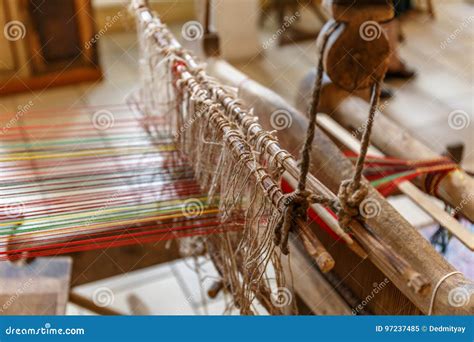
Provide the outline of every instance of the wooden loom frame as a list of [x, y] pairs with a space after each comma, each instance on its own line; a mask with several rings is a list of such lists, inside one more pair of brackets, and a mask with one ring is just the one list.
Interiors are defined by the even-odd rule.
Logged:
[[[436, 265], [427, 265], [426, 260], [422, 260], [406, 247], [406, 241], [400, 241], [401, 237], [387, 231], [387, 227], [391, 219], [400, 224], [403, 232], [410, 240], [410, 246], [426, 246], [428, 243], [417, 236], [413, 228], [405, 221], [372, 189], [370, 196], [380, 202], [381, 202], [386, 213], [385, 217], [368, 220], [368, 224], [392, 246], [396, 246], [403, 255], [409, 257], [407, 259], [416, 264], [422, 269], [426, 265], [426, 269], [433, 270], [432, 276], [434, 281], [439, 277], [454, 269], [444, 261], [428, 244], [429, 250], [423, 252], [430, 254], [431, 259], [436, 260]], [[382, 249], [369, 249], [369, 258], [373, 262], [388, 275], [400, 290], [426, 314], [429, 310], [429, 306], [430, 298], [423, 298], [415, 294], [409, 287], [405, 280], [392, 269], [390, 264], [386, 262], [386, 257]], [[456, 276], [449, 279], [442, 283], [437, 290], [437, 295], [435, 298], [435, 307], [443, 313], [458, 314], [472, 311], [472, 306], [460, 308], [449, 307], [447, 300], [448, 292], [456, 286], [461, 285], [470, 285], [471, 282], [460, 276]], [[370, 238], [365, 229], [355, 221], [352, 225], [353, 232], [366, 248], [378, 242]], [[153, 15], [148, 9], [145, 1], [134, 1], [134, 9], [138, 11], [142, 20], [149, 21], [153, 20]], [[298, 174], [298, 169], [294, 159], [290, 158], [283, 160], [282, 162], [286, 170], [295, 178]], [[316, 193], [322, 193], [327, 194], [327, 188], [314, 178], [308, 180], [309, 188]], [[197, 65], [190, 55], [185, 54], [183, 57], [189, 65], [196, 67]], [[324, 135], [324, 142], [323, 147], [333, 150], [334, 148], [332, 143], [328, 142]], [[232, 112], [237, 118], [243, 113], [241, 108], [237, 107]], [[223, 104], [230, 101], [224, 94], [220, 94], [219, 99]], [[296, 114], [294, 109], [286, 104], [282, 106]], [[270, 101], [263, 98], [262, 100], [268, 107], [272, 106]], [[172, 40], [170, 46], [180, 46], [177, 42]], [[301, 118], [298, 118], [301, 127], [303, 126]], [[261, 117], [270, 113], [259, 113]], [[301, 132], [294, 131], [293, 133], [301, 135]], [[279, 98], [276, 102], [282, 104]], [[346, 167], [349, 172], [351, 167]], [[229, 82], [235, 84], [235, 80]], [[389, 221], [385, 221], [389, 216]], [[157, 37], [158, 42], [161, 38]], [[271, 97], [275, 97], [273, 93]], [[323, 135], [319, 131], [318, 134]], [[345, 170], [341, 170], [343, 174]]]
[[[293, 170], [291, 173], [291, 163], [287, 163], [289, 164], [287, 165], [290, 169], [290, 173], [293, 175], [297, 172]], [[225, 95], [226, 94], [222, 94], [222, 100], [224, 101], [228, 100], [227, 99]], [[316, 187], [320, 186], [317, 181], [314, 181], [315, 184], [311, 185], [315, 187]], [[358, 231], [358, 234], [361, 234], [361, 236], [364, 236], [363, 233], [364, 235], [363, 231]], [[372, 258], [374, 258], [373, 255]], [[377, 256], [374, 257], [377, 258]], [[370, 255], [369, 256], [370, 258]]]

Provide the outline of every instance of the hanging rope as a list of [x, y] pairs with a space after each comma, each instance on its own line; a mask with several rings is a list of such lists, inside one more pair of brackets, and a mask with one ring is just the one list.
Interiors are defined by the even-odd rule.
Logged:
[[367, 196], [369, 188], [367, 183], [361, 181], [365, 160], [369, 146], [371, 133], [374, 120], [380, 96], [381, 86], [381, 80], [383, 77], [380, 79], [376, 79], [372, 89], [369, 114], [365, 126], [361, 142], [360, 152], [356, 162], [355, 171], [352, 179], [343, 181], [340, 186], [338, 194], [338, 198], [339, 202], [337, 208], [337, 212], [339, 223], [343, 229], [347, 229], [352, 219], [359, 215], [359, 206], [366, 196]]
[[[340, 25], [334, 22], [328, 30], [323, 31], [318, 53], [318, 64], [316, 78], [312, 96], [311, 104], [308, 115], [310, 119], [303, 148], [301, 152], [300, 175], [296, 191], [286, 196], [286, 209], [278, 225], [276, 226], [274, 240], [275, 244], [280, 246], [283, 254], [288, 254], [288, 244], [289, 232], [293, 229], [296, 224], [296, 219], [301, 218], [306, 221], [309, 204], [308, 198], [311, 194], [306, 189], [306, 181], [309, 170], [311, 159], [312, 143], [314, 139], [316, 123], [316, 119], [322, 86], [322, 81], [324, 72], [323, 55], [330, 36]], [[313, 196], [312, 200], [317, 201], [326, 201], [325, 199]]]
[[318, 63], [316, 77], [312, 95], [311, 105], [308, 113], [309, 123], [301, 155], [300, 172], [297, 189], [286, 196], [286, 209], [279, 223], [275, 229], [274, 241], [281, 249], [284, 254], [288, 253], [288, 242], [289, 232], [295, 227], [297, 217], [306, 220], [309, 203], [316, 203], [336, 209], [340, 226], [346, 230], [352, 219], [359, 215], [359, 206], [368, 193], [368, 184], [362, 181], [362, 175], [364, 168], [364, 164], [370, 142], [371, 132], [380, 96], [383, 73], [380, 79], [376, 79], [372, 88], [369, 114], [364, 129], [359, 156], [357, 160], [354, 174], [352, 178], [342, 182], [339, 189], [337, 201], [321, 196], [312, 194], [306, 190], [306, 182], [311, 162], [311, 153], [316, 127], [316, 122], [322, 87], [322, 82], [324, 71], [323, 57], [330, 35], [338, 28], [340, 23], [333, 22], [327, 30], [323, 31], [318, 52]]

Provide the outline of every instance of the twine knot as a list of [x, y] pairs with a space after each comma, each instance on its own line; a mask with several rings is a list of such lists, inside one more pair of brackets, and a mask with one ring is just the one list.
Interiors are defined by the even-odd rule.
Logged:
[[350, 223], [353, 218], [359, 215], [359, 207], [362, 201], [364, 200], [368, 193], [369, 188], [367, 182], [361, 182], [358, 184], [352, 180], [344, 180], [341, 184], [339, 188], [338, 195], [338, 204], [337, 213], [340, 226], [344, 229], [347, 229]]
[[274, 241], [275, 245], [279, 245], [282, 253], [286, 255], [289, 253], [288, 244], [289, 232], [296, 228], [297, 224], [297, 219], [300, 218], [306, 221], [306, 216], [309, 205], [308, 198], [310, 196], [310, 192], [303, 190], [297, 190], [289, 194], [285, 195], [284, 200], [285, 209], [279, 221], [275, 227], [274, 234]]

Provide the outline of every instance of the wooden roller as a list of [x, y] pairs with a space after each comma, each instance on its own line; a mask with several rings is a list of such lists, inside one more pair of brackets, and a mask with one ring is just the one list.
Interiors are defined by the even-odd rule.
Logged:
[[[434, 159], [442, 157], [410, 134], [405, 129], [378, 110], [373, 126], [371, 138], [372, 143], [387, 155], [393, 157], [410, 160]], [[348, 129], [364, 127], [369, 105], [365, 98], [367, 94], [362, 91], [354, 95], [336, 86], [326, 79], [322, 94], [320, 112], [330, 113], [331, 117]], [[474, 178], [470, 176], [460, 168], [451, 172], [441, 180], [438, 185], [436, 195], [472, 222], [474, 222]], [[308, 105], [308, 100], [315, 75], [314, 70], [305, 78], [301, 84], [296, 101], [298, 109], [303, 112]], [[419, 176], [414, 181], [421, 189], [424, 182], [424, 176]]]

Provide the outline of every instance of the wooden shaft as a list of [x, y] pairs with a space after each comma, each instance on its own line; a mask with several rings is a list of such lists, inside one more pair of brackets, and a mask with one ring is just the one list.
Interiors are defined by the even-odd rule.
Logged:
[[[465, 246], [474, 252], [474, 233], [472, 233], [465, 227], [442, 208], [439, 207], [429, 196], [425, 194], [409, 181], [397, 184], [397, 188], [411, 199], [427, 213], [432, 216], [434, 220], [447, 229], [461, 241]], [[353, 152], [357, 153], [360, 149], [360, 145], [359, 141], [335, 121], [325, 114], [319, 114], [318, 118], [319, 124], [323, 129]], [[370, 147], [370, 155], [383, 157], [386, 156], [374, 147]]]
[[[316, 212], [314, 204], [310, 206], [326, 224], [332, 231], [336, 231], [339, 229], [341, 229], [338, 222], [334, 216], [326, 210], [319, 205]], [[351, 242], [349, 243], [346, 242], [348, 247], [362, 259], [368, 258], [368, 256], [364, 249], [360, 245], [359, 243], [351, 239]], [[290, 185], [292, 189], [296, 189], [298, 181], [287, 172], [284, 172], [282, 176], [286, 182]], [[310, 248], [306, 249], [310, 254]]]
[[107, 307], [103, 307], [96, 305], [93, 301], [88, 298], [76, 293], [72, 291], [71, 291], [69, 295], [69, 301], [74, 304], [97, 314], [102, 315], [110, 316], [123, 315], [123, 314], [113, 309], [111, 309]]
[[211, 285], [207, 291], [207, 295], [212, 299], [215, 299], [224, 287], [224, 285], [223, 281], [219, 280], [220, 281], [216, 281]]
[[[439, 158], [442, 157], [408, 133], [408, 132], [386, 116], [378, 112], [373, 128], [372, 137], [373, 144], [383, 151], [387, 155], [399, 158], [408, 159], [414, 159], [418, 160]], [[474, 178], [465, 173], [461, 168], [450, 173], [439, 183], [437, 192], [439, 197], [474, 223]], [[341, 100], [340, 96], [334, 94], [335, 101], [324, 101], [330, 105], [325, 111], [331, 114], [334, 119], [346, 128], [355, 128], [362, 127], [364, 124], [368, 107], [368, 103], [362, 99], [354, 96], [350, 96]], [[418, 186], [423, 177], [418, 177]]]
[[[445, 275], [456, 270], [443, 257], [439, 255], [419, 233], [382, 197], [372, 188], [368, 197], [380, 204], [381, 210], [377, 216], [369, 220], [370, 226], [381, 238], [413, 265], [415, 269], [423, 270], [430, 278], [431, 282], [435, 283]], [[253, 81], [224, 61], [214, 61], [209, 67], [211, 74], [230, 86], [239, 87], [239, 96], [255, 108], [263, 125], [271, 129], [271, 115], [278, 110], [287, 112], [292, 121], [290, 126], [278, 132], [278, 138], [282, 145], [291, 151], [295, 151], [304, 131], [307, 120], [302, 113], [291, 106], [282, 98], [270, 90]], [[311, 171], [326, 183], [330, 188], [336, 191], [341, 181], [350, 177], [352, 170], [352, 163], [341, 153], [339, 149], [322, 131], [318, 130], [315, 139], [315, 144], [312, 157], [314, 166]], [[474, 286], [473, 282], [461, 275], [456, 275], [445, 280], [440, 286], [434, 301], [434, 314], [474, 314], [474, 304], [472, 300], [464, 306], [456, 307], [449, 304], [448, 298], [450, 291], [458, 287], [465, 288], [470, 288]], [[404, 279], [395, 274], [391, 274], [383, 265], [378, 254], [370, 253], [369, 258], [391, 279], [401, 292], [413, 302], [423, 312], [428, 313], [431, 296], [417, 296], [407, 287]]]
[[211, 31], [210, 26], [211, 8], [211, 0], [205, 0], [205, 9], [204, 26], [204, 30], [205, 34], [209, 34]]
[[206, 57], [216, 57], [220, 56], [220, 40], [218, 34], [211, 29], [211, 17], [212, 7], [211, 0], [205, 0], [205, 24], [203, 40], [203, 49]]
[[127, 296], [127, 300], [129, 308], [133, 315], [142, 316], [148, 316], [152, 315], [152, 311], [150, 309], [141, 298], [137, 295], [133, 293]]

